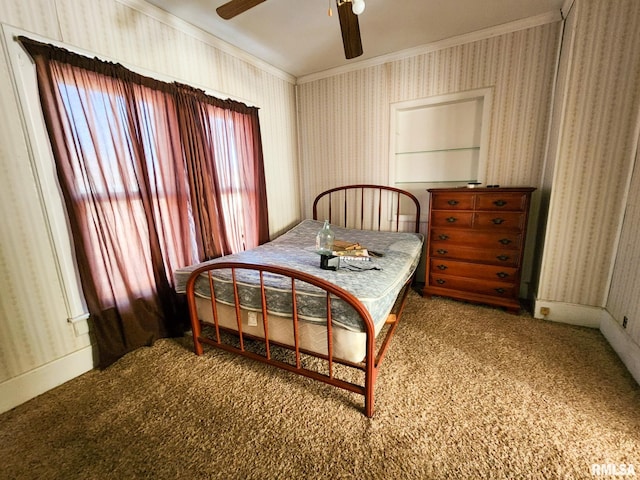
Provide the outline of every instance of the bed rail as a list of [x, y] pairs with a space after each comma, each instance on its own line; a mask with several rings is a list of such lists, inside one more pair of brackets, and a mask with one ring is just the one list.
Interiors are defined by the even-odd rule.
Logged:
[[411, 193], [394, 187], [368, 184], [355, 184], [332, 188], [317, 195], [313, 203], [313, 219], [318, 220], [328, 219], [330, 223], [341, 224], [343, 227], [376, 230], [402, 231], [404, 225], [408, 225], [415, 233], [419, 233], [420, 211], [420, 205], [418, 199]]
[[[368, 311], [359, 300], [343, 288], [307, 273], [283, 267], [232, 262], [221, 262], [201, 266], [192, 272], [187, 282], [186, 290], [190, 314], [195, 353], [201, 355], [205, 344], [263, 362], [364, 396], [364, 413], [370, 418], [374, 413], [374, 386], [379, 368], [390, 341], [396, 329], [405, 304], [410, 282], [407, 283], [399, 296], [383, 336], [376, 351], [376, 342], [374, 324]], [[296, 301], [296, 289], [300, 288], [304, 283], [312, 285], [324, 291], [327, 315], [326, 324], [326, 338], [327, 354], [316, 353], [305, 349], [300, 346], [298, 330], [301, 322]], [[354, 363], [337, 358], [334, 353], [333, 338], [332, 303], [337, 299], [341, 299], [353, 308], [362, 320], [363, 329], [366, 333], [366, 354], [362, 363]], [[294, 341], [290, 344], [285, 344], [271, 340], [265, 281], [265, 273], [280, 275], [291, 279], [292, 329]], [[261, 308], [264, 338], [244, 333], [237, 276], [240, 270], [255, 270], [259, 276]], [[231, 329], [221, 326], [218, 312], [219, 304], [215, 296], [213, 272], [221, 269], [230, 271], [233, 284], [233, 294], [235, 302], [235, 327]], [[211, 293], [209, 304], [213, 318], [212, 333], [207, 334], [200, 319], [202, 304], [197, 307], [195, 289], [196, 280], [203, 276], [208, 280]], [[364, 371], [364, 382], [358, 383], [335, 377], [335, 364]], [[323, 371], [307, 368], [301, 360], [301, 354], [323, 359], [325, 367]], [[274, 357], [271, 352], [274, 346], [283, 347], [294, 353], [294, 360], [290, 363]], [[258, 342], [264, 347], [260, 350], [247, 348], [247, 339]], [[237, 341], [227, 343], [221, 332], [230, 332]]]

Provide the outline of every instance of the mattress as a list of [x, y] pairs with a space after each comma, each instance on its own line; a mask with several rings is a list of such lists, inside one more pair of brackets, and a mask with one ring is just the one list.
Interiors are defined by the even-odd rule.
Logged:
[[[366, 355], [366, 334], [362, 332], [356, 332], [344, 329], [337, 326], [332, 329], [332, 346], [334, 358], [355, 363], [362, 362]], [[324, 355], [328, 355], [327, 336], [327, 330], [325, 325], [300, 321], [298, 327], [299, 349]], [[295, 345], [291, 318], [287, 317], [268, 315], [269, 341], [291, 346]], [[241, 310], [241, 317], [243, 334], [248, 334], [260, 338], [264, 338], [264, 326], [261, 312], [257, 312], [254, 323], [248, 320], [249, 312], [246, 310]], [[237, 330], [237, 323], [235, 307], [219, 304], [217, 308], [219, 326], [233, 330]], [[212, 310], [209, 299], [196, 298], [196, 303], [200, 320], [205, 324], [214, 325]], [[375, 331], [376, 337], [383, 325]]]
[[[343, 288], [355, 296], [368, 310], [373, 320], [376, 332], [380, 330], [391, 310], [399, 293], [418, 265], [422, 251], [423, 238], [421, 234], [405, 232], [391, 232], [349, 229], [331, 225], [336, 239], [357, 243], [370, 250], [383, 255], [367, 261], [358, 260], [346, 261], [341, 258], [341, 265], [336, 271], [320, 269], [320, 258], [315, 249], [315, 237], [324, 222], [312, 220], [305, 220], [273, 241], [253, 249], [176, 270], [174, 274], [177, 293], [186, 293], [186, 283], [192, 271], [203, 265], [224, 261], [235, 261], [253, 264], [264, 264], [295, 269], [324, 279]], [[300, 320], [314, 324], [326, 324], [326, 292], [316, 287], [300, 281], [296, 281], [298, 315]], [[267, 311], [270, 317], [290, 318], [292, 314], [291, 289], [291, 279], [265, 272], [264, 281], [267, 292]], [[257, 272], [249, 270], [238, 270], [236, 277], [241, 305], [244, 310], [262, 312], [261, 297]], [[331, 303], [333, 324], [351, 332], [361, 332], [365, 330], [359, 315], [343, 301], [337, 299]], [[213, 270], [215, 300], [221, 304], [234, 305], [233, 286], [230, 270]], [[207, 277], [205, 273], [196, 281], [195, 292], [197, 297], [210, 299], [211, 293]]]

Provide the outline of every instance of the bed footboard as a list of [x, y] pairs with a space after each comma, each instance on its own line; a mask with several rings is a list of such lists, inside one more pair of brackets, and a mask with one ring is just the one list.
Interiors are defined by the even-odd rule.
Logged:
[[[201, 355], [205, 344], [254, 359], [364, 396], [364, 413], [370, 418], [374, 411], [374, 387], [379, 367], [402, 314], [410, 282], [405, 285], [390, 316], [390, 320], [379, 336], [377, 346], [374, 323], [368, 311], [357, 298], [343, 288], [307, 273], [282, 267], [225, 261], [202, 266], [193, 271], [187, 282], [186, 291], [189, 306], [195, 353]], [[336, 355], [337, 347], [335, 343], [340, 326], [336, 319], [339, 304], [346, 305], [360, 317], [364, 345], [364, 360], [356, 362], [343, 359]], [[269, 311], [270, 299], [268, 290], [265, 286], [265, 279], [274, 275], [283, 277], [291, 284], [290, 292], [291, 314], [286, 327], [290, 329], [289, 341], [274, 339], [275, 326]], [[300, 332], [307, 322], [298, 300], [300, 291], [309, 291], [310, 286], [325, 305], [326, 317], [322, 322], [314, 321], [314, 328], [323, 328], [325, 337], [323, 349], [311, 349], [304, 345]], [[255, 325], [259, 321], [260, 334], [248, 333], [247, 322], [246, 294], [238, 277], [250, 271], [259, 277], [259, 291], [258, 308], [249, 308]], [[216, 298], [216, 270], [225, 270], [228, 285], [233, 289], [233, 303], [226, 298], [223, 303]], [[337, 365], [363, 372], [363, 381], [356, 381], [336, 377]], [[206, 301], [196, 294], [196, 282], [208, 281], [211, 296]], [[303, 359], [306, 355], [320, 360], [322, 369], [307, 367]], [[290, 352], [287, 362], [273, 352], [279, 348]], [[222, 306], [232, 313], [225, 323], [222, 318]], [[202, 312], [203, 305], [210, 311], [207, 315]]]

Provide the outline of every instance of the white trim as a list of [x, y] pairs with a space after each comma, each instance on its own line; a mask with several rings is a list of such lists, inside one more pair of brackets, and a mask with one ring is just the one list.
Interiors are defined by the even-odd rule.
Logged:
[[607, 311], [603, 317], [600, 326], [600, 330], [603, 335], [622, 361], [638, 384], [640, 384], [640, 347], [621, 326]]
[[83, 313], [81, 314], [67, 319], [68, 323], [72, 325], [74, 333], [76, 337], [80, 337], [84, 335], [89, 335], [89, 323], [88, 321], [90, 317], [90, 313]]
[[298, 77], [297, 84], [302, 84], [341, 74], [376, 66], [395, 61], [444, 49], [478, 41], [497, 36], [560, 21], [563, 19], [560, 11], [553, 11], [547, 13], [515, 21], [438, 41], [361, 61], [315, 73]]
[[80, 285], [64, 203], [57, 179], [49, 138], [47, 134], [39, 99], [35, 68], [32, 60], [15, 39], [16, 36], [25, 34], [33, 36], [29, 33], [8, 25], [0, 23], [4, 43], [11, 72], [12, 88], [18, 103], [19, 118], [15, 120], [22, 123], [22, 128], [25, 133], [24, 137], [44, 220], [47, 226], [48, 238], [54, 257], [55, 266], [62, 288], [67, 317], [73, 318], [86, 314], [87, 309]]
[[95, 364], [92, 347], [89, 346], [16, 377], [10, 379], [0, 384], [0, 413], [5, 412], [74, 378], [93, 369]]
[[[545, 187], [546, 172], [549, 162], [551, 144], [551, 140], [553, 135], [552, 129], [554, 125], [554, 109], [556, 105], [556, 98], [559, 93], [558, 83], [562, 59], [562, 55], [563, 47], [567, 47], [563, 43], [566, 26], [566, 16], [561, 23], [560, 33], [558, 39], [555, 68], [553, 76], [553, 85], [550, 102], [551, 108], [549, 109], [548, 120], [547, 137], [545, 147], [545, 155], [540, 176], [539, 184]], [[563, 114], [565, 108], [565, 101], [566, 95], [563, 95], [560, 99], [562, 103], [560, 108]], [[569, 63], [572, 57], [572, 52], [571, 50], [569, 61]], [[564, 119], [563, 115], [559, 118]]]
[[[573, 22], [573, 28], [568, 32], [569, 38], [565, 44], [565, 37], [568, 14], [573, 5], [573, 0], [565, 12], [559, 38], [559, 49], [555, 75], [559, 75], [563, 57], [567, 54], [565, 77], [561, 87], [555, 78], [552, 97], [552, 106], [549, 119], [548, 139], [540, 184], [547, 190], [548, 196], [547, 212], [542, 241], [541, 257], [539, 263], [538, 281], [536, 295], [540, 293], [542, 284], [541, 280], [545, 278], [547, 268], [546, 258], [551, 248], [551, 238], [548, 234], [549, 226], [549, 219], [554, 218], [557, 207], [555, 202], [556, 192], [554, 186], [556, 182], [556, 173], [558, 169], [558, 164], [562, 159], [559, 154], [564, 141], [565, 123], [567, 119], [568, 97], [567, 93], [572, 85], [572, 73], [575, 39], [577, 34], [576, 22]], [[552, 121], [556, 116], [560, 118], [557, 128], [558, 133], [553, 152], [549, 151], [551, 146], [549, 141], [554, 122]], [[551, 157], [555, 158], [551, 181], [551, 185], [546, 185], [544, 181], [549, 162]], [[561, 94], [559, 112], [555, 111], [555, 96]]]
[[72, 317], [68, 318], [68, 322], [72, 324], [74, 324], [80, 322], [86, 321], [89, 319], [90, 315], [87, 313], [82, 313], [82, 314]]
[[[546, 300], [535, 299], [534, 318], [543, 319], [560, 323], [593, 328], [599, 328], [602, 320], [607, 312], [603, 308], [599, 307]], [[541, 314], [541, 308], [549, 308], [549, 314], [545, 316]]]

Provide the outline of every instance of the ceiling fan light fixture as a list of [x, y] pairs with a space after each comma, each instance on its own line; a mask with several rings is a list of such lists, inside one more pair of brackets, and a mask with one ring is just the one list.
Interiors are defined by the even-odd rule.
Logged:
[[364, 0], [352, 0], [352, 10], [355, 15], [359, 15], [363, 13], [365, 9], [365, 4]]

